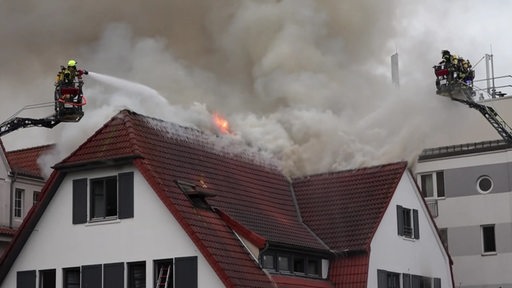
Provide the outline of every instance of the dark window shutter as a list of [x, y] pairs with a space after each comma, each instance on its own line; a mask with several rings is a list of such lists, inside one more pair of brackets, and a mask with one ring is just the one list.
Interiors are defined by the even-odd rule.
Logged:
[[444, 172], [437, 172], [436, 177], [437, 193], [437, 197], [445, 197], [444, 177]]
[[403, 288], [411, 288], [411, 275], [409, 274], [405, 274], [404, 272], [403, 277]]
[[102, 288], [102, 267], [101, 263], [96, 265], [92, 265], [82, 266], [82, 287], [93, 288]]
[[434, 288], [441, 288], [441, 279], [439, 278], [434, 278]]
[[180, 288], [184, 287], [189, 288], [197, 288], [198, 286], [197, 256], [192, 257], [183, 257], [175, 259], [175, 287]]
[[414, 239], [419, 239], [420, 237], [419, 230], [419, 226], [418, 211], [417, 209], [413, 209], [413, 221], [414, 229], [413, 227], [414, 233]]
[[421, 283], [422, 277], [417, 275], [412, 275], [412, 287], [410, 288], [421, 288]]
[[128, 172], [126, 173], [120, 173], [118, 176], [118, 189], [119, 213], [118, 215], [119, 219], [132, 218], [134, 217], [134, 172]]
[[403, 207], [399, 205], [397, 205], [397, 219], [398, 231], [398, 235], [403, 236], [404, 234], [404, 226], [403, 211]]
[[87, 222], [87, 181], [86, 177], [81, 179], [77, 179], [73, 180], [73, 193], [72, 197], [73, 197], [72, 201], [73, 215], [72, 224], [81, 224]]
[[17, 272], [16, 284], [16, 288], [36, 288], [36, 272], [35, 270], [32, 270], [28, 271], [21, 271]]
[[387, 271], [381, 270], [377, 270], [378, 282], [378, 288], [387, 288]]
[[112, 263], [110, 264], [105, 264], [104, 267], [104, 287], [113, 288], [124, 288], [124, 263]]

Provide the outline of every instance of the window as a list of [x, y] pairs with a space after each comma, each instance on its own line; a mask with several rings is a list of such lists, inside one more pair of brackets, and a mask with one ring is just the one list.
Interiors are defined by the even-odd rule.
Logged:
[[276, 272], [288, 274], [291, 273], [301, 275], [305, 275], [315, 277], [319, 277], [321, 274], [321, 258], [314, 256], [307, 255], [303, 254], [283, 253], [272, 251], [268, 251], [261, 256], [262, 266], [264, 269]]
[[63, 271], [63, 287], [66, 288], [80, 288], [80, 267], [74, 267], [72, 268], [64, 268]]
[[103, 219], [111, 217], [117, 217], [118, 198], [117, 191], [117, 176], [112, 176], [114, 177], [109, 177], [90, 180], [90, 219]]
[[191, 202], [194, 207], [204, 209], [212, 209], [206, 200], [206, 198], [211, 197], [215, 197], [215, 194], [204, 191], [201, 187], [197, 187], [196, 185], [182, 181], [177, 180], [175, 183]]
[[40, 191], [33, 191], [33, 205], [34, 205], [38, 202], [39, 198]]
[[280, 255], [277, 257], [278, 261], [278, 270], [281, 272], [288, 272], [290, 271], [289, 262], [289, 257], [284, 255]]
[[483, 252], [483, 254], [492, 254], [496, 253], [495, 231], [495, 226], [493, 225], [483, 225], [481, 228], [482, 232]]
[[16, 217], [20, 218], [23, 216], [24, 200], [24, 194], [25, 190], [24, 189], [16, 188], [15, 190], [14, 209], [14, 217]]
[[308, 264], [307, 269], [307, 274], [309, 275], [316, 276], [320, 276], [321, 267], [321, 263], [320, 259], [311, 259], [311, 258], [307, 260]]
[[391, 272], [379, 269], [378, 271], [377, 269], [378, 284], [378, 288], [400, 288], [400, 275], [399, 273]]
[[164, 260], [155, 260], [154, 263], [154, 282], [153, 287], [171, 288], [173, 284], [173, 266], [172, 259], [166, 259]]
[[72, 205], [73, 214], [72, 224], [82, 224], [88, 221], [95, 221], [132, 218], [134, 217], [134, 172], [127, 172], [112, 176], [91, 179], [83, 178], [73, 180], [73, 188]]
[[425, 276], [408, 274], [404, 273], [402, 276], [403, 282], [403, 286], [401, 287], [408, 288], [441, 288], [441, 280], [442, 279], [433, 277], [435, 278]]
[[492, 190], [493, 186], [493, 183], [492, 179], [488, 176], [484, 176], [486, 175], [479, 177], [477, 181], [477, 188], [480, 193], [484, 194], [488, 193]]
[[50, 270], [40, 270], [39, 273], [39, 288], [55, 288], [56, 286], [56, 272], [55, 268]]
[[305, 257], [301, 256], [294, 256], [293, 259], [293, 272], [298, 273], [305, 274], [306, 272], [305, 267], [305, 261], [306, 261]]
[[146, 286], [146, 266], [145, 262], [134, 262], [132, 263], [128, 263], [128, 288], [145, 288]]
[[408, 238], [415, 239], [419, 239], [419, 228], [418, 209], [411, 209], [403, 207], [404, 206], [397, 205], [397, 213], [398, 231], [398, 235]]
[[265, 254], [264, 256], [263, 254], [262, 261], [263, 262], [262, 265], [265, 270], [266, 269], [275, 270], [274, 257], [275, 256], [271, 255]]
[[421, 189], [422, 194], [426, 198], [445, 198], [444, 176], [444, 172], [440, 171], [435, 173], [424, 174], [420, 175]]

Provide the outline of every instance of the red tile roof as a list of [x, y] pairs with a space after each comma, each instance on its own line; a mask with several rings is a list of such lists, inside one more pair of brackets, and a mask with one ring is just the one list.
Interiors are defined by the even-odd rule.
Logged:
[[275, 168], [258, 165], [247, 160], [237, 159], [214, 148], [212, 139], [216, 140], [217, 136], [204, 134], [196, 130], [175, 125], [127, 111], [123, 111], [111, 120], [67, 158], [55, 167], [63, 167], [129, 157], [140, 157], [134, 162], [163, 201], [196, 243], [211, 262], [212, 266], [225, 274], [226, 285], [240, 287], [264, 287], [270, 285], [271, 281], [255, 262], [233, 234], [229, 226], [218, 214], [194, 208], [189, 200], [177, 186], [175, 181], [184, 181], [205, 187], [204, 190], [217, 196], [207, 200], [209, 204], [272, 243], [281, 243], [311, 249], [328, 250], [299, 220], [290, 189], [290, 182]]
[[[310, 279], [297, 277], [293, 277], [282, 275], [272, 275], [272, 278], [279, 288], [334, 288], [333, 284], [329, 281], [318, 279]], [[348, 287], [350, 286], [345, 286]]]
[[43, 178], [39, 165], [37, 161], [42, 154], [54, 148], [55, 145], [46, 145], [42, 146], [34, 147], [6, 152], [6, 157], [9, 163], [11, 170], [21, 175], [38, 178]]
[[407, 162], [399, 162], [390, 164], [360, 169], [315, 175], [293, 180], [293, 187], [303, 220], [330, 248], [338, 252], [364, 250], [368, 251], [373, 236], [384, 214], [400, 180], [407, 167]]
[[[186, 128], [124, 110], [110, 120], [68, 157], [54, 167], [58, 170], [53, 173], [43, 191], [42, 199], [27, 217], [16, 237], [22, 239], [8, 249], [18, 253], [31, 231], [64, 177], [67, 168], [84, 168], [124, 160], [132, 161], [199, 249], [227, 287], [320, 287], [363, 287], [367, 277], [368, 257], [352, 256], [353, 252], [343, 254], [331, 262], [329, 277], [332, 282], [291, 276], [267, 274], [252, 257], [233, 232], [237, 233], [260, 247], [265, 240], [272, 245], [281, 244], [302, 249], [309, 249], [320, 252], [369, 249], [369, 243], [406, 166], [405, 162], [363, 169], [311, 176], [294, 180], [293, 185], [277, 168], [258, 164], [246, 157], [238, 157], [215, 148], [216, 136], [206, 134], [190, 128]], [[174, 181], [185, 181], [196, 185], [205, 191], [217, 195], [206, 200], [214, 209], [208, 210], [195, 208]], [[14, 261], [12, 256], [1, 258], [0, 265]], [[0, 269], [0, 281], [6, 272]], [[295, 203], [301, 208], [300, 214]]]
[[336, 282], [336, 287], [343, 288], [343, 287], [360, 288], [366, 288], [367, 286], [368, 271], [369, 265], [369, 253], [364, 252], [362, 253], [357, 253], [354, 255], [343, 255], [331, 263], [329, 272], [330, 278], [335, 284]]

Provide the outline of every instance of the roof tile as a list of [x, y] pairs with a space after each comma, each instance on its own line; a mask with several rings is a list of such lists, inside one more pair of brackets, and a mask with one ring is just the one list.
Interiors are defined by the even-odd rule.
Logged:
[[304, 222], [332, 249], [341, 252], [349, 250], [366, 250], [369, 246], [374, 234], [404, 172], [407, 167], [407, 162], [399, 162], [385, 165], [338, 172], [328, 173], [293, 179], [293, 186]]
[[51, 145], [47, 145], [17, 150], [10, 151], [5, 154], [8, 160], [11, 170], [19, 174], [26, 176], [38, 178], [43, 178], [39, 165], [37, 161], [41, 155], [49, 151], [55, 147], [52, 143]]

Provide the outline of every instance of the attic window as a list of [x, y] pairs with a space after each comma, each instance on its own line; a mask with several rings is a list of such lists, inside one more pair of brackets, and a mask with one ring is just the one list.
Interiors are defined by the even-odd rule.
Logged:
[[215, 194], [206, 192], [200, 188], [193, 184], [184, 181], [176, 180], [175, 182], [180, 189], [187, 197], [192, 203], [194, 207], [204, 209], [212, 209], [205, 198], [217, 196]]

